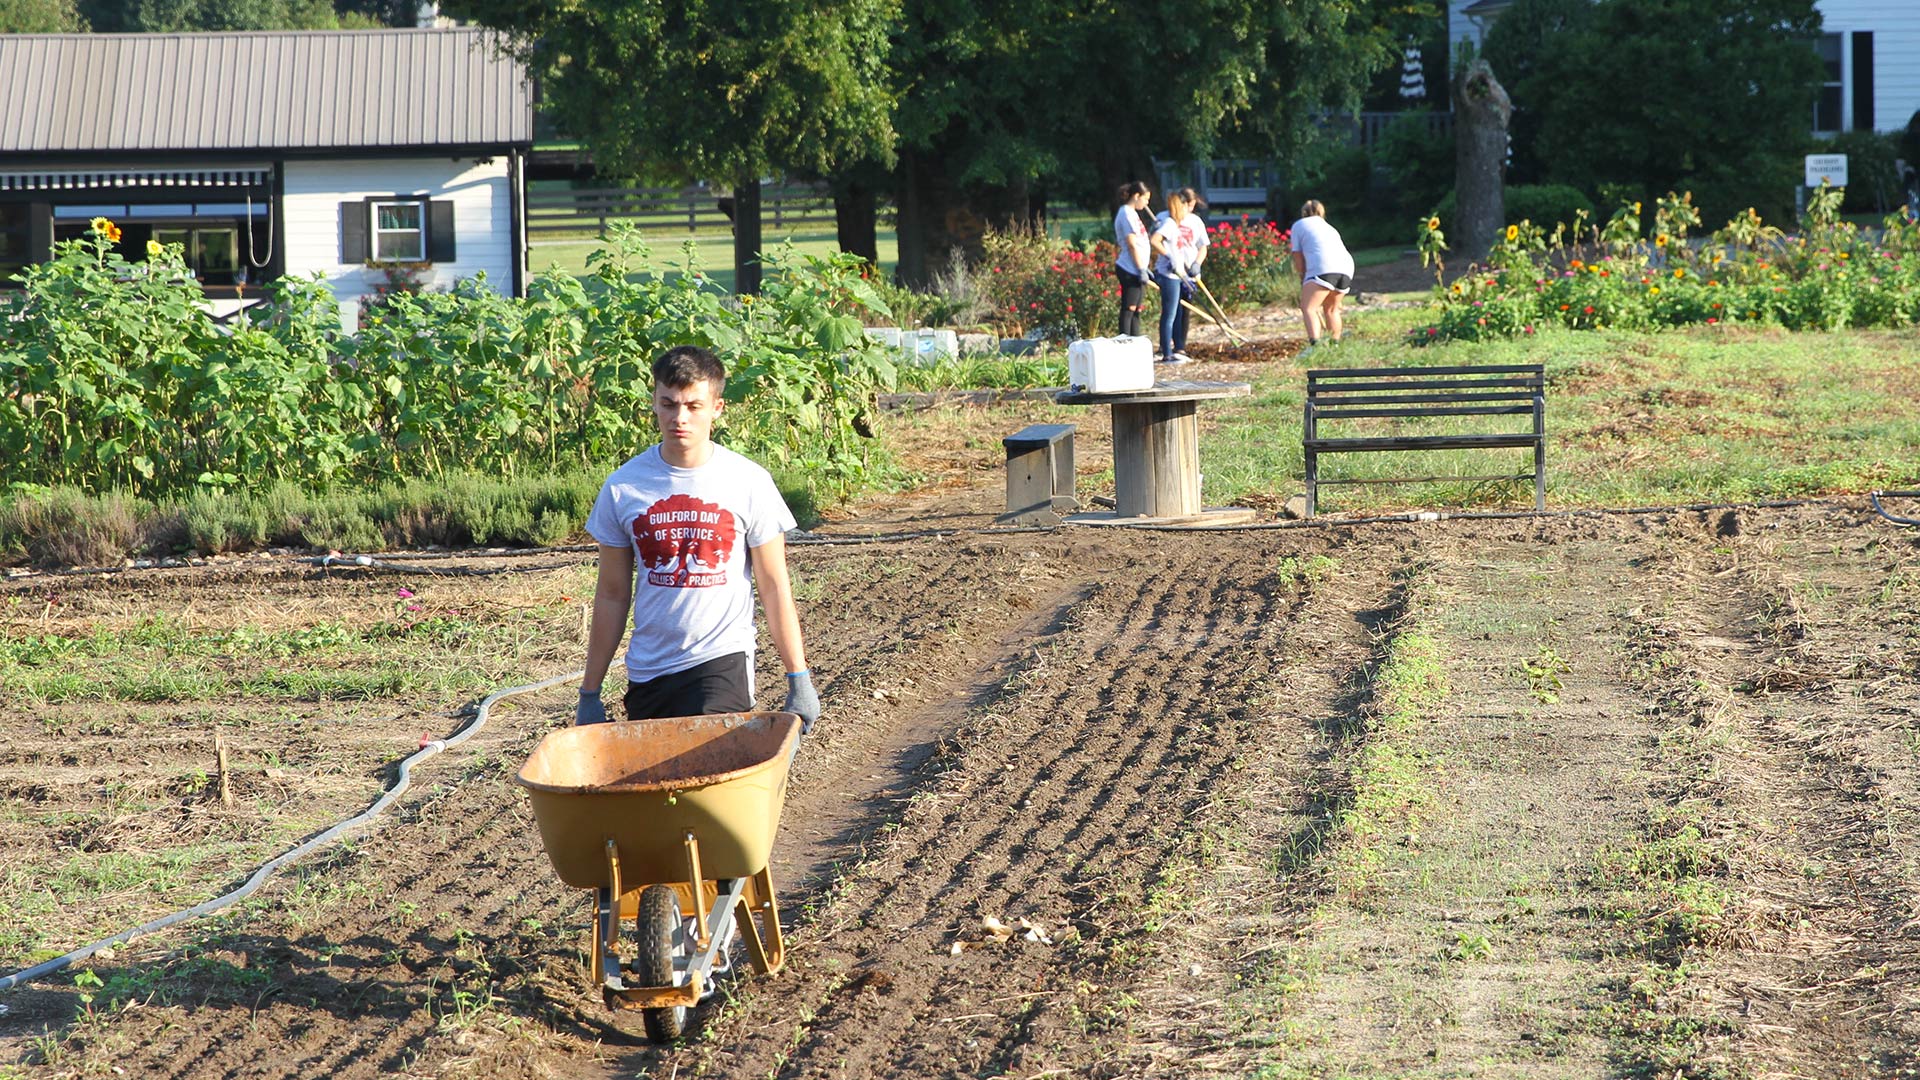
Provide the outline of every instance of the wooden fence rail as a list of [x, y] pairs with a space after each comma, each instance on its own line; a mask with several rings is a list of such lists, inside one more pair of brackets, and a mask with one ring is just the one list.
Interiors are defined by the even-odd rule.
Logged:
[[[731, 199], [708, 187], [618, 187], [532, 191], [526, 197], [527, 231], [531, 234], [572, 233], [603, 233], [609, 224], [620, 220], [648, 232], [691, 232], [732, 227]], [[791, 226], [831, 224], [836, 220], [831, 194], [826, 185], [764, 185], [761, 192], [763, 229], [783, 230]]]

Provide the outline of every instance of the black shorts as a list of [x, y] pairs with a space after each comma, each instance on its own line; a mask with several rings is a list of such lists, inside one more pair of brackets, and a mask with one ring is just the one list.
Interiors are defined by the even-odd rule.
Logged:
[[1349, 275], [1336, 273], [1322, 273], [1306, 279], [1327, 289], [1344, 295], [1350, 291], [1352, 283], [1352, 279]]
[[752, 711], [753, 705], [747, 654], [737, 653], [704, 662], [693, 667], [642, 682], [630, 682], [624, 700], [628, 720]]

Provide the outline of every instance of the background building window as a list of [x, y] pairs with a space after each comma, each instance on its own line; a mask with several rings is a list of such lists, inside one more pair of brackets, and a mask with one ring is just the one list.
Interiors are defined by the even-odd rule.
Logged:
[[373, 206], [374, 259], [381, 261], [423, 261], [426, 257], [425, 216], [420, 202], [375, 202]]
[[0, 288], [12, 288], [18, 284], [10, 280], [15, 275], [23, 272], [32, 260], [30, 256], [31, 233], [29, 216], [31, 207], [24, 203], [0, 204]]
[[1836, 33], [1822, 34], [1817, 44], [1817, 54], [1822, 62], [1824, 74], [1815, 105], [1814, 128], [1816, 132], [1838, 132], [1844, 129], [1844, 84], [1842, 35]]
[[155, 226], [151, 236], [160, 244], [180, 246], [187, 266], [203, 284], [229, 285], [246, 282], [246, 276], [241, 270], [239, 260], [239, 231], [237, 227], [179, 227]]

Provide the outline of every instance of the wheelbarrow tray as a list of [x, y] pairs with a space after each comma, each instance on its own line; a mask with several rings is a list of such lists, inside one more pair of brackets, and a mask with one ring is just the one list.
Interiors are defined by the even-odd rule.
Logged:
[[607, 842], [617, 844], [622, 893], [650, 884], [687, 884], [687, 834], [697, 837], [703, 879], [747, 878], [766, 870], [780, 818], [800, 722], [793, 713], [768, 712], [609, 722], [554, 731], [541, 740], [516, 777], [528, 791], [545, 850], [562, 882], [579, 889], [611, 886]]

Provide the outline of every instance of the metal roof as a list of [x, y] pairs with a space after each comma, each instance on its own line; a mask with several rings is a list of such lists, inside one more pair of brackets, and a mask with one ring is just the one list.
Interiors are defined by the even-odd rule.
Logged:
[[0, 35], [0, 153], [299, 150], [532, 144], [532, 114], [530, 86], [522, 65], [502, 53], [500, 36], [482, 28], [161, 34]]

